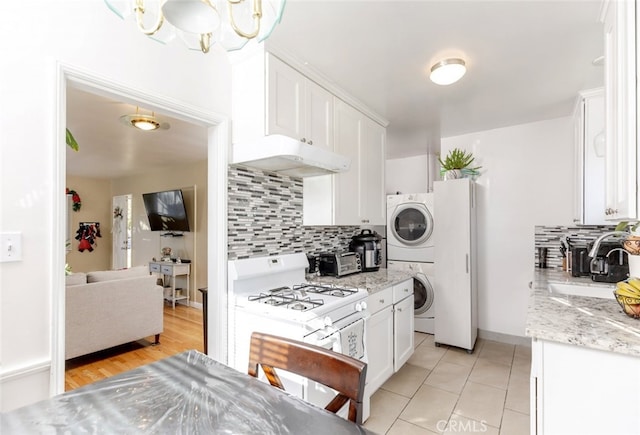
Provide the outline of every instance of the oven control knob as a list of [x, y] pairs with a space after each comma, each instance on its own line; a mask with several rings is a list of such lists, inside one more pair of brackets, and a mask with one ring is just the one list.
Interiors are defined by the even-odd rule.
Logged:
[[333, 325], [332, 319], [328, 316], [324, 318], [324, 325], [325, 327], [329, 327]]
[[358, 302], [357, 304], [356, 302], [355, 309], [358, 313], [359, 312], [366, 310], [367, 306], [366, 302]]

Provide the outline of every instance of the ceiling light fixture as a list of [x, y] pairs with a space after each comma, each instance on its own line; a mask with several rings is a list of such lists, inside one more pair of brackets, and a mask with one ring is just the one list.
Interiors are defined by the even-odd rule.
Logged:
[[438, 62], [432, 66], [430, 74], [430, 79], [435, 83], [439, 85], [449, 85], [457, 81], [464, 76], [466, 72], [466, 68], [464, 60], [457, 58], [448, 58], [450, 59], [445, 59]]
[[280, 22], [286, 0], [105, 0], [107, 6], [123, 20], [134, 21], [142, 33], [159, 42], [167, 44], [178, 36], [189, 48], [207, 53], [212, 45], [217, 42], [227, 51], [240, 50], [248, 41], [255, 38], [260, 42], [269, 37], [276, 25]]
[[145, 131], [152, 131], [156, 130], [160, 128], [167, 129], [169, 128], [169, 123], [164, 123], [162, 124], [158, 121], [153, 112], [149, 115], [140, 114], [137, 106], [135, 114], [124, 115], [120, 117], [121, 122], [122, 122], [126, 125]]

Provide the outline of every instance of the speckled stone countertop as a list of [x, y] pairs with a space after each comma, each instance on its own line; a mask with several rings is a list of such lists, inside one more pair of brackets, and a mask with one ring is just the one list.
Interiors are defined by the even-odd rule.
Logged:
[[[536, 269], [534, 280], [530, 295], [526, 328], [526, 335], [533, 338], [571, 344], [601, 350], [615, 352], [640, 357], [640, 320], [631, 318], [624, 313], [615, 299], [608, 299], [557, 294], [550, 294], [547, 284], [552, 282], [602, 286], [607, 284], [594, 282], [589, 278], [574, 278], [567, 272]], [[612, 292], [615, 284], [611, 284]]]
[[338, 278], [327, 276], [307, 275], [306, 279], [310, 282], [314, 282], [340, 285], [349, 287], [366, 288], [370, 294], [372, 294], [394, 285], [402, 282], [413, 277], [413, 275], [407, 272], [385, 269], [382, 268], [374, 272], [366, 272], [343, 276]]

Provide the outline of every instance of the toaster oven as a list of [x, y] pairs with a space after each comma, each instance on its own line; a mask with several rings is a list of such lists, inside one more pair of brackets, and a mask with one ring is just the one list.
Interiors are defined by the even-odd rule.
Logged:
[[337, 252], [333, 253], [322, 253], [317, 256], [317, 265], [318, 271], [321, 276], [333, 276], [338, 277], [361, 272], [362, 268], [360, 256], [358, 252]]

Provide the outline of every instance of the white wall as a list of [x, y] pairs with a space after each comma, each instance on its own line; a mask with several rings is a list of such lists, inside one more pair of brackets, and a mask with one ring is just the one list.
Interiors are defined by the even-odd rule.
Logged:
[[387, 159], [385, 162], [385, 185], [387, 194], [405, 193], [416, 193], [431, 192], [433, 189], [433, 181], [439, 179], [437, 157], [433, 154], [425, 154], [416, 156], [394, 159]]
[[477, 182], [478, 208], [477, 213], [479, 329], [487, 331], [524, 337], [529, 290], [527, 283], [532, 280], [534, 265], [534, 225], [570, 225], [572, 220], [573, 145], [571, 117], [551, 120], [474, 133], [455, 137], [443, 138], [441, 152], [444, 157], [452, 148], [459, 148], [473, 152], [477, 162], [483, 167]]
[[53, 191], [52, 185], [59, 176], [55, 173], [57, 110], [56, 62], [62, 62], [105, 79], [214, 114], [228, 115], [230, 111], [230, 66], [225, 55], [215, 50], [207, 55], [189, 51], [179, 46], [163, 46], [143, 37], [133, 26], [127, 27], [99, 0], [37, 0], [30, 2], [0, 1], [0, 37], [2, 44], [0, 91], [0, 205], [0, 231], [22, 231], [23, 261], [0, 264], [0, 410], [5, 411], [50, 395], [50, 372], [52, 333], [52, 299], [54, 292], [62, 292], [54, 252], [64, 258], [64, 246], [57, 246], [53, 214], [64, 192]]

